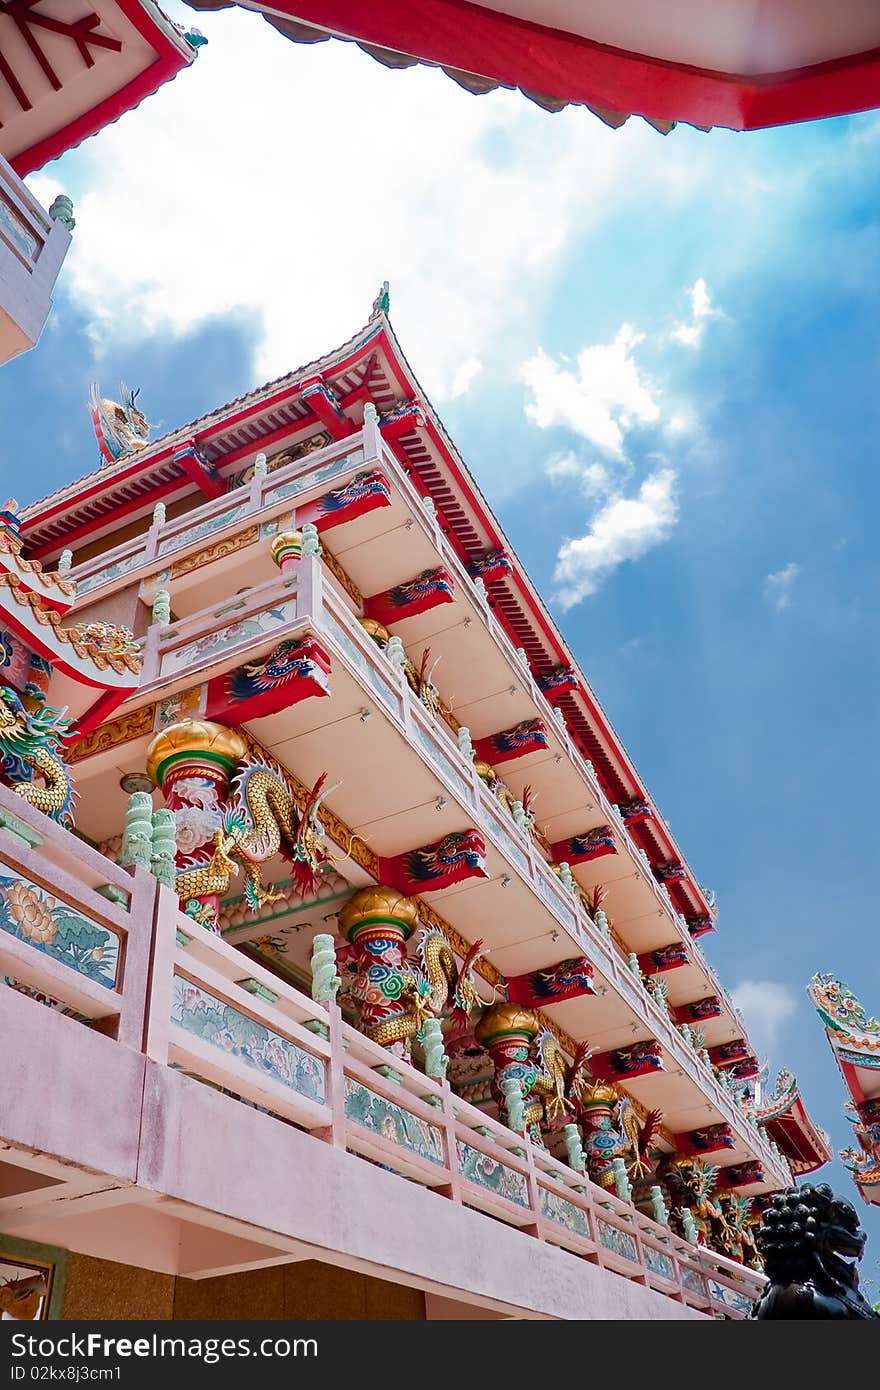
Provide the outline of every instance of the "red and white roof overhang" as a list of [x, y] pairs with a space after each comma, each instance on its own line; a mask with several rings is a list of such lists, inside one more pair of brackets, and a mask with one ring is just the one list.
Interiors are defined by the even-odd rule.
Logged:
[[0, 151], [21, 178], [68, 150], [130, 110], [193, 61], [195, 50], [152, 0], [4, 0], [0, 8]]
[[[350, 39], [388, 66], [401, 67], [417, 62], [438, 66], [471, 91], [484, 92], [499, 86], [517, 88], [551, 110], [573, 103], [586, 105], [609, 124], [619, 125], [633, 112], [666, 131], [678, 120], [704, 128], [754, 129], [869, 109], [880, 104], [880, 9], [875, 0], [658, 0], [502, 0], [481, 4], [460, 0], [382, 0], [382, 4], [366, 4], [361, 0], [237, 0], [243, 7], [256, 10], [288, 38], [304, 43], [332, 37]], [[229, 0], [187, 0], [198, 10], [224, 8]]]

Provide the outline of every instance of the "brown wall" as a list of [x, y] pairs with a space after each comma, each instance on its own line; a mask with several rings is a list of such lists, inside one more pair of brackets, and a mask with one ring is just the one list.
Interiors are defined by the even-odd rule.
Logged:
[[192, 1280], [139, 1269], [70, 1252], [62, 1313], [64, 1319], [220, 1320], [224, 1319], [265, 1320], [424, 1320], [426, 1302], [421, 1291], [315, 1261], [306, 1261], [203, 1280]]

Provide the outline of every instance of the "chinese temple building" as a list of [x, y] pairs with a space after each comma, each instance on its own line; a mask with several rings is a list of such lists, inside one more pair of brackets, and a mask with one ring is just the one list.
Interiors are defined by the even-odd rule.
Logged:
[[0, 9], [0, 364], [35, 345], [49, 312], [52, 293], [75, 225], [71, 200], [60, 195], [46, 212], [23, 183], [24, 177], [117, 119], [191, 63], [203, 39], [194, 31], [184, 36], [151, 0], [7, 0]]
[[700, 947], [717, 915], [560, 633], [410, 369], [388, 321], [387, 286], [364, 329], [328, 355], [154, 441], [135, 392], [89, 401], [99, 457], [94, 471], [29, 507], [6, 504], [0, 528], [0, 1029], [7, 1068], [21, 1083], [0, 1093], [0, 1299], [10, 1317], [740, 1318], [763, 1288], [753, 1230], [768, 1196], [829, 1159], [828, 1139], [812, 1125], [788, 1072], [768, 1098], [742, 1021]]
[[857, 1146], [842, 1151], [840, 1157], [850, 1170], [861, 1195], [868, 1204], [880, 1205], [880, 1021], [867, 1015], [859, 1001], [849, 988], [830, 974], [816, 974], [811, 982], [808, 993], [825, 1027], [826, 1035], [839, 1067], [850, 1098], [845, 1109], [853, 1126]]

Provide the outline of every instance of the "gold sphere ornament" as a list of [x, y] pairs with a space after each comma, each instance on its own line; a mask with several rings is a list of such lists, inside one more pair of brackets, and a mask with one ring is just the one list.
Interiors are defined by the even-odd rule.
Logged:
[[161, 788], [171, 770], [184, 762], [204, 764], [216, 774], [221, 773], [230, 781], [238, 764], [248, 756], [248, 744], [240, 731], [207, 720], [187, 719], [178, 722], [161, 731], [153, 737], [146, 751], [146, 773]]
[[541, 1024], [536, 1014], [531, 1010], [512, 1003], [501, 1003], [492, 1006], [484, 1012], [474, 1029], [476, 1038], [482, 1045], [487, 1046], [500, 1041], [516, 1041], [521, 1039], [525, 1045], [531, 1044], [541, 1031]]
[[271, 553], [273, 561], [280, 568], [287, 562], [300, 560], [302, 556], [302, 549], [303, 541], [302, 532], [298, 530], [291, 530], [278, 533], [271, 542]]
[[359, 890], [343, 907], [338, 916], [340, 931], [351, 942], [362, 930], [386, 927], [392, 931], [401, 933], [405, 939], [409, 938], [419, 925], [418, 903], [413, 899], [406, 897], [395, 889], [387, 886], [378, 885]]

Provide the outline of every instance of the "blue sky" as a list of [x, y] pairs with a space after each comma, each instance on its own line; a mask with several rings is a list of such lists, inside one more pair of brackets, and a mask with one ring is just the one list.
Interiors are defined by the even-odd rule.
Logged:
[[[739, 989], [752, 1034], [776, 1065], [795, 1070], [811, 1113], [840, 1147], [849, 1141], [841, 1080], [804, 990], [814, 970], [831, 970], [854, 986], [870, 1012], [880, 1009], [873, 874], [879, 849], [871, 803], [878, 774], [877, 406], [880, 220], [876, 179], [880, 118], [872, 115], [767, 133], [706, 135], [680, 128], [664, 139], [636, 121], [613, 133], [581, 110], [550, 117], [510, 92], [476, 99], [433, 72], [390, 73], [346, 45], [292, 46], [250, 14], [199, 15], [208, 43], [191, 72], [31, 181], [44, 201], [60, 186], [73, 196], [79, 222], [50, 323], [37, 350], [0, 372], [6, 467], [22, 503], [90, 469], [96, 456], [85, 404], [89, 380], [136, 385], [153, 424], [169, 429], [338, 343], [364, 321], [379, 282], [391, 279], [393, 321], [409, 358], [559, 622], [697, 874], [719, 894], [719, 929], [702, 944], [728, 986]], [[880, 1281], [880, 1215], [861, 1209], [874, 1239], [864, 1274]], [[854, 1192], [839, 1164], [825, 1173], [850, 1196]]]

